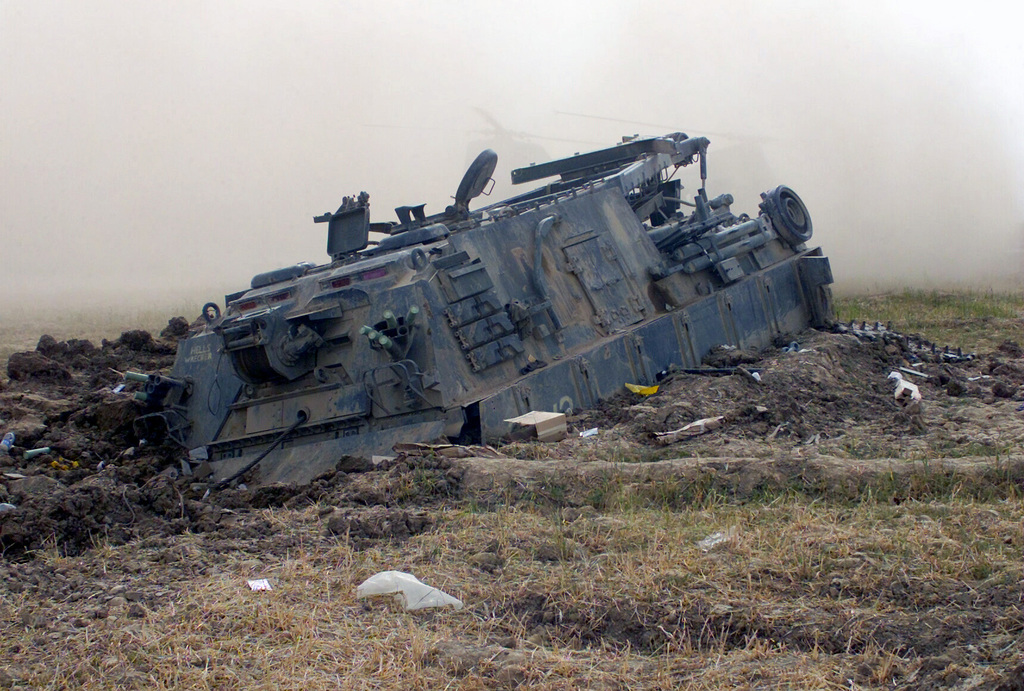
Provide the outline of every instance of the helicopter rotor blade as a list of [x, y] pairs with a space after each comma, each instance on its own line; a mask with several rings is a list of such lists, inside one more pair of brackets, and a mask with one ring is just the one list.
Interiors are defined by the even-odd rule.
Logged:
[[707, 135], [718, 136], [739, 141], [747, 141], [753, 143], [766, 143], [778, 141], [777, 138], [754, 135], [744, 135], [733, 133], [707, 130], [696, 128], [691, 129], [681, 128], [677, 126], [637, 121], [556, 110], [556, 114], [561, 115], [633, 125], [657, 128], [662, 131], [680, 131], [687, 132], [692, 131]]

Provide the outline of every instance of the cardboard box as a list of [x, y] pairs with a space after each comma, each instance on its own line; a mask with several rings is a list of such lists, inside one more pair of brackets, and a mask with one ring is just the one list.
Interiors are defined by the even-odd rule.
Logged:
[[545, 442], [550, 442], [562, 440], [567, 436], [567, 425], [565, 413], [537, 411], [532, 411], [521, 416], [504, 420], [507, 422], [533, 429], [538, 440]]

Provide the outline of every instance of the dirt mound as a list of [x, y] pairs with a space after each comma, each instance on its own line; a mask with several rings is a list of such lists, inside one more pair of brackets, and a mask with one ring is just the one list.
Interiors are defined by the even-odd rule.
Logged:
[[13, 353], [8, 360], [7, 375], [14, 382], [22, 382], [35, 381], [45, 384], [69, 384], [72, 380], [71, 372], [64, 366], [39, 352]]
[[[854, 334], [809, 333], [793, 348], [769, 350], [754, 364], [743, 351], [715, 350], [710, 362], [715, 366], [704, 374], [671, 372], [659, 383], [658, 393], [648, 397], [626, 392], [591, 411], [584, 411], [570, 421], [577, 431], [597, 427], [604, 442], [618, 443], [628, 460], [647, 460], [675, 455], [747, 455], [767, 443], [814, 447], [824, 452], [857, 457], [906, 457], [910, 451], [937, 451], [939, 456], [978, 452], [982, 447], [999, 451], [1024, 441], [1024, 425], [1008, 413], [1023, 399], [1024, 363], [1010, 355], [1011, 347], [979, 358], [959, 360], [942, 352], [919, 352], [899, 338], [864, 340]], [[906, 409], [896, 402], [890, 373], [894, 371], [919, 388], [924, 401], [921, 409]], [[544, 457], [586, 457], [593, 437], [542, 453]], [[664, 436], [698, 420], [719, 418], [714, 434]], [[980, 417], [1001, 419], [998, 437]], [[732, 356], [744, 365], [725, 365]]]
[[[296, 508], [322, 503], [337, 510], [325, 519], [326, 530], [362, 548], [377, 540], [401, 540], [429, 529], [433, 521], [420, 510], [395, 509], [400, 505], [427, 506], [459, 496], [462, 471], [444, 456], [402, 454], [379, 463], [348, 457], [339, 459], [338, 469], [302, 486], [278, 485], [216, 489], [180, 471], [185, 452], [169, 444], [151, 447], [137, 438], [131, 424], [141, 409], [132, 399], [105, 386], [91, 391], [85, 374], [79, 374], [74, 387], [36, 384], [30, 393], [12, 389], [0, 395], [7, 429], [15, 431], [18, 442], [10, 455], [0, 454], [0, 501], [13, 503], [15, 508], [0, 513], [0, 546], [10, 558], [55, 545], [65, 555], [79, 555], [97, 543], [121, 544], [138, 538], [220, 530], [236, 531], [235, 515], [273, 507]], [[134, 335], [97, 350], [125, 365], [134, 366], [123, 350], [125, 341], [135, 346], [148, 343], [147, 339]], [[76, 349], [44, 342], [44, 348], [60, 357], [73, 358]], [[24, 461], [24, 449], [47, 445], [52, 452]], [[161, 349], [145, 344], [141, 352], [151, 353]]]
[[411, 511], [380, 506], [361, 509], [344, 509], [336, 511], [326, 519], [326, 530], [328, 534], [342, 537], [350, 541], [358, 548], [363, 548], [378, 540], [403, 540], [427, 530], [433, 525], [433, 519], [422, 511]]
[[191, 532], [200, 533], [235, 527], [233, 516], [271, 507], [297, 508], [317, 504], [337, 507], [323, 517], [328, 534], [342, 536], [361, 549], [379, 540], [401, 540], [429, 529], [434, 521], [421, 510], [397, 509], [397, 505], [425, 506], [457, 496], [459, 471], [445, 459], [400, 459], [354, 475], [338, 470], [303, 486], [281, 485], [212, 491], [208, 485], [176, 472], [168, 456], [150, 455], [127, 466], [106, 465], [102, 470], [79, 469], [58, 479], [42, 474], [26, 476], [16, 472], [6, 473], [7, 488], [0, 499], [13, 501], [16, 508], [0, 513], [0, 544], [9, 558], [56, 545], [64, 555], [78, 555], [98, 542], [119, 545], [134, 539]]
[[[176, 460], [176, 449], [146, 446], [134, 433], [133, 422], [141, 410], [123, 384], [122, 372], [131, 369], [153, 372], [169, 369], [175, 348], [172, 342], [156, 341], [145, 331], [133, 331], [97, 346], [86, 340], [59, 341], [45, 334], [40, 338], [35, 351], [16, 353], [9, 358], [7, 368], [10, 384], [0, 392], [0, 432], [12, 432], [16, 438], [9, 454], [0, 453], [0, 493], [15, 502], [16, 508], [0, 514], [0, 545], [12, 555], [55, 544], [68, 554], [76, 554], [91, 547], [97, 537], [119, 542], [149, 531], [161, 532], [164, 513], [152, 494], [163, 481], [157, 474]], [[49, 451], [26, 461], [24, 451], [47, 447]]]
[[[864, 484], [846, 470], [846, 480], [815, 472], [815, 458], [913, 458], [916, 453], [946, 456], [974, 455], [1024, 442], [1024, 420], [1006, 416], [1023, 397], [1024, 366], [1011, 342], [983, 358], [959, 360], [917, 351], [901, 338], [862, 339], [852, 334], [807, 333], [800, 342], [760, 354], [721, 347], [710, 356], [713, 373], [668, 372], [655, 396], [645, 397], [628, 393], [571, 419], [575, 429], [600, 428], [596, 438], [572, 437], [557, 444], [513, 444], [503, 449], [506, 455], [526, 454], [530, 458], [568, 459], [583, 475], [563, 472], [560, 481], [530, 479], [544, 464], [523, 465], [506, 459], [463, 463], [448, 450], [411, 445], [395, 458], [374, 465], [363, 459], [341, 458], [337, 470], [303, 486], [281, 485], [208, 491], [211, 487], [180, 471], [183, 451], [170, 445], [149, 446], [137, 437], [131, 424], [141, 408], [121, 385], [123, 371], [167, 372], [176, 348], [171, 338], [189, 326], [174, 318], [158, 340], [143, 331], [130, 331], [97, 347], [88, 341], [41, 338], [35, 352], [15, 354], [10, 360], [11, 383], [0, 395], [0, 420], [17, 435], [12, 455], [0, 457], [0, 501], [10, 501], [18, 508], [0, 514], [0, 544], [12, 555], [56, 544], [68, 554], [79, 553], [99, 538], [116, 543], [142, 536], [211, 531], [232, 523], [231, 514], [271, 507], [328, 506], [327, 531], [347, 534], [362, 546], [373, 540], [403, 539], [428, 527], [416, 510], [463, 499], [469, 490], [477, 501], [517, 501], [525, 496], [563, 506], [606, 506], [615, 489], [592, 474], [605, 466], [584, 461], [645, 461], [690, 456], [732, 459], [731, 470], [670, 468], [660, 475], [659, 464], [646, 464], [632, 491], [678, 502], [691, 501], [694, 492], [718, 491], [729, 496], [750, 496], [752, 491], [783, 491], [788, 483], [827, 484], [856, 493]], [[917, 384], [924, 398], [924, 411], [911, 414], [896, 403], [888, 374], [895, 369]], [[697, 420], [721, 417], [712, 432], [695, 436], [664, 437]], [[51, 452], [26, 462], [22, 455], [26, 449], [47, 446]], [[779, 461], [772, 465], [749, 462], [767, 449]], [[359, 512], [358, 507], [383, 507], [383, 514]]]
[[996, 691], [1024, 691], [1024, 663], [1022, 663], [1006, 674], [1003, 682], [996, 687]]
[[[47, 477], [48, 482], [36, 482], [19, 487], [16, 482], [13, 487], [15, 496], [20, 502], [17, 508], [4, 514], [0, 534], [0, 543], [14, 552], [41, 549], [53, 541], [59, 541], [64, 553], [70, 555], [78, 554], [92, 546], [94, 537], [102, 537], [119, 544], [132, 536], [131, 529], [136, 522], [147, 518], [152, 511], [141, 511], [143, 499], [137, 487], [119, 482], [113, 472], [99, 473], [69, 487]], [[35, 476], [21, 481], [34, 480], [44, 476]]]
[[[507, 603], [499, 614], [536, 631], [541, 629], [549, 640], [576, 647], [607, 646], [624, 646], [655, 653], [670, 645], [686, 645], [696, 649], [710, 651], [743, 646], [746, 641], [758, 639], [804, 652], [819, 651], [829, 654], [863, 652], [875, 644], [904, 656], [925, 657], [941, 654], [951, 646], [950, 632], [960, 631], [961, 645], [980, 640], [1001, 608], [980, 608], [960, 612], [954, 617], [944, 619], [925, 613], [880, 618], [864, 612], [861, 617], [846, 611], [812, 611], [795, 604], [789, 611], [777, 609], [767, 614], [742, 602], [726, 602], [710, 593], [704, 598], [695, 598], [681, 607], [664, 604], [608, 601], [576, 602], [542, 594], [525, 595], [519, 600]], [[670, 578], [666, 591], [656, 595], [672, 602]]]
[[160, 339], [181, 339], [185, 337], [189, 334], [190, 328], [189, 322], [183, 317], [178, 316], [173, 318], [168, 321], [168, 325], [160, 332]]
[[908, 499], [923, 500], [954, 487], [965, 497], [1009, 496], [1024, 483], [1024, 457], [1019, 454], [997, 460], [986, 457], [910, 461], [894, 459], [846, 459], [820, 455], [783, 458], [720, 457], [716, 458], [680, 458], [641, 463], [598, 461], [580, 463], [573, 460], [461, 459], [463, 492], [480, 505], [491, 507], [521, 503], [577, 510], [581, 507], [607, 510], [618, 505], [661, 507], [675, 509], [715, 499], [741, 502], [787, 495], [796, 495], [840, 501], [856, 501], [864, 495], [897, 504]]

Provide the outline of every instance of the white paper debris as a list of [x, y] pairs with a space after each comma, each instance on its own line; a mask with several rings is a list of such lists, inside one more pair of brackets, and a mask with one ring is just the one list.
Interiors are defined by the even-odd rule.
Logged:
[[356, 596], [362, 598], [377, 595], [394, 594], [407, 610], [414, 610], [450, 606], [457, 610], [464, 608], [462, 601], [438, 589], [424, 584], [411, 574], [397, 571], [384, 571], [370, 577], [357, 587]]
[[595, 436], [598, 434], [599, 428], [595, 427], [580, 432], [579, 435], [581, 438], [585, 438]]
[[252, 591], [269, 591], [273, 589], [268, 579], [253, 579], [247, 581], [248, 585]]

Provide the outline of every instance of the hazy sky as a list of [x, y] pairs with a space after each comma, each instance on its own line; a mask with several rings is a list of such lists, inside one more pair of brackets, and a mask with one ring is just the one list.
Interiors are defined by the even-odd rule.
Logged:
[[0, 0], [0, 233], [0, 302], [57, 296], [74, 304], [99, 294], [114, 300], [222, 299], [223, 292], [245, 288], [253, 274], [300, 261], [326, 261], [324, 225], [313, 225], [311, 216], [337, 208], [343, 195], [369, 191], [374, 220], [394, 220], [393, 206], [426, 202], [429, 212], [444, 208], [472, 156], [487, 146], [498, 151], [499, 194], [508, 193], [511, 167], [615, 143], [624, 134], [660, 134], [675, 130], [710, 135], [710, 193], [734, 192], [738, 210], [756, 211], [757, 193], [784, 182], [802, 194], [840, 285], [1019, 285], [1024, 255], [1024, 55], [1018, 34], [1024, 14], [1001, 3], [885, 2], [408, 2], [189, 2], [157, 3]]

